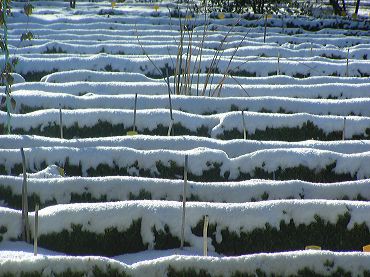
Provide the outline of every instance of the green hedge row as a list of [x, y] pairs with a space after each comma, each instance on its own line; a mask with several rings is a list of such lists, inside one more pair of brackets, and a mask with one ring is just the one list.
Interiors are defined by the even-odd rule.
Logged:
[[[114, 269], [109, 266], [109, 265], [104, 268], [94, 265], [90, 271], [88, 276], [105, 277], [128, 277], [131, 276], [122, 270]], [[23, 271], [19, 274], [15, 274], [11, 272], [0, 272], [0, 276], [7, 277], [14, 277], [18, 276], [25, 277], [39, 277], [46, 276], [43, 269], [39, 270], [29, 271]], [[71, 268], [64, 269], [64, 271], [57, 273], [53, 271], [50, 272], [50, 276], [59, 277], [85, 277], [87, 272], [77, 271], [72, 270]]]
[[[125, 126], [122, 124], [112, 124], [106, 121], [100, 121], [99, 119], [98, 123], [93, 126], [89, 127], [84, 126], [80, 127], [77, 122], [72, 126], [67, 128], [63, 127], [63, 135], [65, 139], [78, 138], [105, 137], [126, 135], [128, 131], [132, 131], [133, 127], [131, 126]], [[31, 127], [28, 131], [18, 128], [12, 130], [12, 134], [33, 135], [37, 135], [49, 137], [60, 137], [60, 126], [54, 123], [50, 125], [50, 123], [46, 126], [39, 126], [35, 128]], [[203, 126], [194, 131], [188, 129], [184, 127], [179, 123], [176, 123], [172, 126], [176, 135], [194, 135], [208, 137], [210, 132], [207, 127]], [[168, 126], [164, 126], [160, 124], [154, 130], [145, 129], [140, 131], [140, 134], [149, 135], [167, 136], [168, 130]], [[0, 133], [5, 133], [6, 126], [4, 124], [0, 124]]]
[[[335, 162], [321, 169], [311, 169], [303, 165], [287, 168], [283, 168], [279, 167], [274, 173], [267, 172], [263, 167], [256, 167], [250, 172], [245, 172], [239, 171], [239, 176], [235, 179], [229, 178], [231, 172], [227, 171], [221, 176], [221, 163], [213, 163], [209, 169], [203, 171], [203, 174], [199, 176], [188, 171], [188, 180], [204, 182], [239, 181], [253, 179], [266, 179], [287, 180], [299, 180], [311, 182], [324, 183], [348, 181], [358, 180], [355, 173], [353, 177], [350, 173], [335, 173], [333, 169], [337, 166]], [[169, 161], [170, 166], [166, 166], [160, 161], [156, 161], [156, 166], [157, 172], [152, 172], [148, 169], [139, 167], [138, 160], [128, 167], [120, 167], [115, 164], [113, 168], [107, 164], [101, 164], [94, 168], [90, 167], [86, 172], [88, 177], [115, 176], [138, 176], [132, 173], [129, 169], [135, 168], [139, 172], [138, 177], [150, 177], [170, 179], [177, 179], [182, 178], [184, 170], [183, 166], [179, 166], [173, 161]], [[70, 164], [68, 156], [64, 163], [64, 168], [66, 176], [83, 176], [82, 167], [81, 163], [77, 165]], [[11, 174], [18, 175], [22, 173], [22, 163], [12, 165], [11, 172], [7, 171], [5, 166], [0, 163], [0, 174], [4, 175]], [[46, 168], [46, 162], [41, 162], [41, 168]]]
[[[319, 277], [352, 277], [352, 272], [339, 267], [334, 271], [332, 271], [328, 274], [321, 274], [307, 267], [302, 268], [304, 269], [298, 270], [296, 274], [289, 275], [289, 277], [310, 277], [314, 276]], [[176, 277], [180, 276], [185, 277], [223, 277], [223, 274], [217, 275], [211, 275], [207, 270], [203, 269], [198, 271], [192, 268], [188, 268], [180, 270], [176, 270], [175, 268], [170, 266], [167, 273], [167, 277]], [[264, 271], [260, 269], [251, 272], [235, 271], [229, 276], [234, 277], [286, 277], [286, 275], [277, 274], [273, 273], [268, 274]], [[370, 271], [364, 270], [360, 276], [369, 277], [370, 275]]]
[[[353, 229], [347, 229], [352, 215], [348, 212], [338, 216], [336, 223], [331, 223], [316, 215], [314, 220], [308, 224], [296, 224], [292, 218], [287, 224], [283, 219], [278, 228], [272, 226], [267, 222], [263, 228], [257, 228], [248, 232], [242, 231], [238, 234], [226, 228], [221, 230], [222, 242], [217, 242], [216, 237], [217, 224], [209, 224], [208, 235], [217, 253], [228, 255], [239, 255], [266, 252], [278, 252], [304, 249], [308, 245], [320, 245], [324, 250], [343, 251], [362, 251], [362, 247], [370, 243], [370, 232], [366, 223], [359, 224], [355, 223]], [[71, 225], [71, 231], [65, 229], [59, 232], [44, 234], [39, 237], [39, 245], [47, 249], [76, 255], [96, 255], [113, 256], [125, 253], [131, 253], [145, 250], [149, 247], [141, 238], [141, 218], [133, 221], [128, 229], [119, 232], [116, 227], [106, 228], [103, 234], [97, 234], [83, 229], [81, 225]], [[152, 227], [154, 238], [154, 249], [171, 249], [180, 247], [180, 239], [172, 234], [169, 226], [165, 226], [164, 230], [159, 231]], [[203, 219], [191, 228], [193, 234], [201, 238], [203, 234]]]
[[[338, 266], [335, 270], [331, 270], [331, 266], [327, 266], [330, 273], [326, 274], [321, 274], [307, 267], [297, 271], [296, 274], [289, 275], [289, 277], [310, 277], [314, 276], [321, 277], [351, 277], [353, 273]], [[167, 271], [165, 276], [170, 277], [176, 277], [180, 276], [185, 277], [222, 277], [225, 276], [221, 274], [215, 275], [210, 274], [206, 269], [197, 270], [193, 268], [188, 268], [176, 269], [175, 267], [169, 266], [166, 271]], [[118, 277], [127, 277], [132, 276], [123, 270], [114, 269], [108, 266], [104, 268], [94, 265], [88, 276], [101, 277], [109, 277], [113, 276]], [[273, 273], [267, 274], [264, 270], [258, 269], [254, 271], [245, 272], [237, 270], [229, 275], [226, 276], [235, 277], [287, 277], [283, 275]], [[59, 273], [51, 272], [52, 276], [59, 277], [85, 277], [87, 272], [75, 271], [69, 268]], [[42, 270], [35, 270], [33, 271], [22, 271], [20, 276], [25, 277], [38, 277], [45, 276]], [[19, 276], [11, 272], [0, 272], [1, 276], [12, 277]], [[370, 277], [370, 271], [365, 270], [358, 276]]]
[[[295, 141], [301, 141], [310, 139], [325, 140], [342, 140], [342, 131], [335, 131], [328, 133], [318, 127], [312, 121], [307, 121], [300, 127], [290, 127], [272, 128], [268, 127], [264, 130], [257, 129], [252, 135], [247, 132], [247, 139], [260, 140]], [[92, 127], [79, 127], [77, 122], [72, 126], [68, 128], [64, 127], [63, 131], [65, 139], [78, 138], [104, 137], [113, 136], [121, 136], [132, 130], [132, 126], [125, 126], [122, 124], [112, 124], [106, 121], [100, 121]], [[60, 137], [60, 127], [56, 123], [50, 124], [47, 126], [39, 126], [35, 128], [31, 127], [30, 130], [25, 131], [24, 129], [16, 128], [12, 130], [12, 134], [27, 135], [37, 135], [49, 137]], [[181, 125], [181, 123], [176, 123], [173, 127], [174, 135], [192, 135], [206, 137], [211, 137], [211, 130], [205, 126], [201, 126], [195, 131], [190, 130]], [[226, 130], [216, 138], [229, 140], [234, 139], [243, 139], [243, 133], [235, 128], [231, 130]], [[160, 124], [153, 130], [146, 129], [139, 131], [141, 134], [166, 136], [168, 131], [168, 126], [164, 126]], [[370, 139], [370, 128], [367, 128], [364, 134], [355, 135], [350, 139]], [[0, 123], [0, 133], [5, 133], [5, 125]]]
[[[129, 192], [125, 199], [114, 199], [108, 198], [106, 194], [101, 194], [98, 198], [93, 196], [90, 192], [72, 193], [70, 195], [70, 203], [87, 203], [112, 202], [126, 200], [165, 200], [169, 201], [174, 199], [168, 199], [167, 195], [164, 192], [160, 199], [153, 199], [151, 192], [145, 189], [141, 189], [138, 194], [136, 194]], [[12, 191], [11, 187], [6, 185], [0, 184], [0, 200], [6, 207], [20, 210], [22, 208], [21, 201], [22, 197], [21, 194], [16, 194]], [[28, 196], [29, 210], [32, 211], [37, 203], [41, 209], [42, 208], [58, 204], [63, 204], [58, 202], [55, 198], [50, 198], [43, 202], [40, 198], [38, 194], [34, 193]], [[271, 200], [272, 199], [266, 191], [260, 195], [256, 198], [252, 197], [250, 200], [251, 202]], [[344, 196], [341, 198], [336, 200], [340, 200], [369, 201], [370, 199], [364, 197], [359, 193], [355, 198], [350, 199], [348, 196]], [[187, 201], [202, 202], [209, 202], [209, 200], [203, 199], [196, 194], [191, 194], [190, 197], [187, 197]], [[292, 195], [283, 198], [286, 199], [304, 199], [303, 195], [297, 198]], [[182, 197], [180, 195], [178, 201], [182, 201]]]

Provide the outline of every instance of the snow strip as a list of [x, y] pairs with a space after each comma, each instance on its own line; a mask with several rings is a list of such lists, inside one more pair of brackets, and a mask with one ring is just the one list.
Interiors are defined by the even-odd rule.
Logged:
[[[200, 148], [185, 151], [163, 150], [151, 150], [147, 151], [121, 147], [72, 148], [62, 147], [39, 147], [25, 149], [26, 161], [31, 172], [43, 169], [42, 164], [50, 165], [54, 164], [63, 165], [68, 158], [70, 165], [81, 166], [82, 176], [87, 176], [87, 171], [90, 167], [94, 169], [102, 163], [112, 167], [128, 168], [128, 175], [139, 176], [139, 169], [148, 170], [152, 176], [158, 175], [157, 162], [161, 161], [164, 166], [170, 167], [172, 161], [179, 167], [184, 167], [184, 156], [189, 154], [189, 164], [188, 171], [197, 176], [202, 176], [204, 171], [214, 169], [216, 163], [220, 165], [220, 178], [229, 172], [228, 180], [234, 180], [238, 178], [241, 172], [253, 174], [255, 168], [261, 168], [267, 172], [272, 173], [280, 168], [283, 169], [303, 166], [316, 171], [324, 170], [328, 166], [337, 163], [332, 171], [337, 174], [347, 173], [360, 179], [370, 178], [370, 169], [368, 165], [370, 160], [370, 151], [356, 154], [342, 154], [329, 151], [306, 148], [276, 149], [262, 150], [243, 155], [236, 158], [228, 158], [225, 152], [219, 150]], [[16, 149], [0, 149], [0, 165], [4, 166], [6, 171], [10, 173], [13, 166], [20, 163], [20, 151]]]
[[[288, 224], [292, 218], [296, 225], [303, 224], [307, 225], [316, 220], [314, 215], [318, 215], [324, 220], [333, 224], [337, 222], [338, 216], [350, 212], [351, 218], [347, 226], [348, 229], [352, 229], [356, 223], [370, 225], [369, 203], [358, 201], [314, 200], [275, 200], [259, 202], [236, 204], [224, 203], [188, 202], [186, 208], [185, 240], [189, 242], [191, 247], [203, 250], [203, 239], [194, 235], [191, 230], [205, 215], [209, 215], [209, 224], [217, 224], [216, 235], [218, 243], [222, 241], [221, 230], [227, 228], [232, 232], [249, 232], [257, 228], [264, 228], [266, 223], [279, 230], [281, 220]], [[83, 230], [102, 234], [108, 227], [116, 227], [119, 231], [126, 230], [131, 225], [133, 220], [141, 219], [141, 235], [144, 243], [149, 243], [149, 249], [153, 248], [155, 238], [152, 229], [154, 225], [157, 231], [163, 230], [167, 224], [173, 236], [181, 237], [181, 225], [182, 203], [167, 201], [131, 201], [85, 204], [71, 204], [50, 206], [39, 211], [39, 235], [48, 234], [65, 230], [71, 231], [71, 224], [81, 224]], [[8, 240], [12, 238], [17, 238], [20, 234], [21, 211], [0, 207], [0, 215], [2, 219], [2, 225], [7, 227], [7, 231], [2, 235], [4, 240]], [[34, 213], [29, 213], [30, 225], [34, 224]], [[210, 250], [215, 251], [209, 239], [208, 244]]]
[[[291, 114], [257, 113], [253, 112], [244, 112], [245, 128], [249, 135], [255, 134], [257, 130], [264, 131], [269, 128], [273, 129], [284, 128], [302, 128], [307, 122], [311, 122], [326, 134], [333, 132], [337, 132], [342, 133], [344, 124], [344, 118], [339, 116], [322, 116], [303, 113]], [[235, 129], [242, 133], [243, 131], [243, 120], [241, 112], [231, 112], [212, 115], [201, 115], [191, 114], [179, 111], [173, 111], [174, 124], [179, 124], [192, 132], [196, 132], [203, 127], [207, 127], [210, 137], [216, 138], [224, 135], [226, 131]], [[126, 128], [130, 128], [133, 124], [133, 110], [103, 109], [79, 109], [77, 110], [63, 110], [63, 126], [67, 128], [74, 126], [83, 127], [91, 127], [95, 126], [100, 122], [107, 122], [112, 125], [122, 124]], [[22, 129], [18, 132], [29, 131], [33, 128], [39, 128], [42, 132], [46, 127], [59, 126], [59, 110], [55, 109], [37, 111], [25, 114], [14, 114], [12, 117], [12, 130]], [[170, 123], [170, 111], [165, 109], [150, 109], [146, 110], [138, 110], [136, 114], [136, 126], [138, 133], [147, 130], [152, 131], [160, 125], [168, 127]], [[367, 136], [367, 131], [370, 127], [370, 117], [347, 116], [345, 126], [345, 138], [351, 139], [356, 135], [360, 135]], [[0, 111], [0, 122], [6, 122], [7, 113]]]
[[[211, 202], [239, 203], [243, 202], [280, 199], [337, 199], [356, 199], [359, 195], [363, 198], [370, 199], [370, 179], [357, 181], [330, 183], [313, 183], [296, 180], [283, 181], [263, 180], [256, 179], [239, 182], [198, 182], [188, 181], [187, 198], [196, 197], [194, 201]], [[91, 194], [91, 198], [100, 199], [106, 198], [106, 201], [120, 201], [129, 200], [140, 195], [144, 191], [150, 194], [150, 199], [157, 200], [179, 201], [182, 197], [183, 191], [183, 180], [175, 180], [123, 176], [107, 177], [70, 177], [48, 178], [37, 173], [40, 178], [28, 178], [27, 184], [29, 195], [36, 194], [43, 205], [49, 201], [54, 201], [58, 204], [66, 204], [71, 203], [71, 194]], [[0, 176], [0, 188], [9, 188], [13, 194], [18, 196], [22, 194], [23, 177]], [[6, 199], [0, 196], [4, 202], [6, 207]]]
[[127, 147], [139, 150], [158, 150], [162, 149], [173, 150], [189, 150], [200, 147], [224, 151], [228, 157], [233, 158], [256, 151], [265, 149], [288, 148], [311, 148], [336, 152], [346, 154], [352, 154], [370, 151], [370, 140], [318, 141], [312, 140], [297, 142], [271, 141], [243, 140], [243, 139], [226, 140], [218, 140], [210, 138], [191, 136], [148, 136], [144, 135], [130, 136], [121, 136], [97, 138], [71, 139], [67, 140], [63, 139], [37, 136], [19, 135], [2, 135], [0, 138], [0, 149], [13, 149], [43, 147], [58, 147], [58, 146], [79, 148], [90, 147]]
[[[341, 116], [353, 115], [370, 116], [370, 112], [368, 108], [370, 104], [370, 98], [360, 98], [332, 100], [326, 99], [303, 99], [280, 97], [229, 97], [225, 98], [207, 97], [192, 97], [180, 95], [172, 95], [171, 98], [172, 109], [197, 114], [225, 113], [233, 110], [258, 112], [263, 111], [268, 111], [274, 113], [307, 113], [319, 115], [343, 115]], [[105, 108], [114, 109], [134, 109], [135, 95], [97, 95], [89, 94], [82, 96], [78, 96], [62, 93], [50, 93], [41, 91], [19, 90], [12, 93], [12, 97], [15, 99], [17, 104], [14, 113], [19, 113], [32, 110], [43, 109], [59, 108], [59, 105], [65, 109]], [[137, 104], [137, 109], [170, 109], [169, 99], [167, 95], [138, 95]]]

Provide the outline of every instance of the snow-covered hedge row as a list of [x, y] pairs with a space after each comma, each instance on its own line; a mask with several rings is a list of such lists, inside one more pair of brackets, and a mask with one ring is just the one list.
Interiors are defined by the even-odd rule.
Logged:
[[[108, 29], [108, 24], [112, 25], [116, 24], [118, 29], [122, 29], [121, 24], [125, 24], [134, 28], [138, 21], [142, 24], [159, 25], [158, 29], [161, 30], [161, 25], [169, 26], [170, 25], [178, 25], [180, 21], [175, 18], [170, 19], [168, 9], [163, 5], [158, 13], [154, 13], [151, 7], [144, 9], [127, 9], [123, 11], [119, 9], [112, 9], [109, 4], [102, 9], [101, 2], [98, 6], [90, 7], [83, 7], [85, 17], [81, 18], [67, 19], [68, 17], [50, 19], [50, 18], [35, 17], [30, 20], [29, 24], [34, 27], [44, 27], [46, 23], [55, 25], [54, 29], [60, 29], [60, 26], [67, 26], [73, 24], [78, 24], [78, 26], [88, 25], [90, 28], [86, 27], [86, 29], [90, 29], [91, 24], [101, 24], [92, 28], [95, 29]], [[354, 20], [349, 18], [336, 16], [325, 18], [319, 18], [300, 16], [275, 16], [267, 21], [269, 27], [280, 27], [299, 28], [301, 32], [306, 32], [303, 30], [314, 31], [336, 33], [348, 35], [352, 33], [356, 34], [357, 29], [367, 31], [370, 29], [368, 20]], [[263, 16], [255, 14], [244, 14], [239, 22], [239, 26], [234, 29], [243, 33], [252, 27], [263, 27], [264, 23]], [[222, 20], [215, 18], [208, 18], [207, 21], [212, 24], [216, 24], [225, 29], [231, 28], [225, 25], [235, 24], [240, 16], [235, 14], [230, 18], [226, 18]], [[27, 28], [27, 17], [21, 14], [17, 13], [15, 19], [11, 18], [10, 22], [11, 26], [17, 26], [21, 29]], [[112, 16], [111, 18], [103, 17], [97, 18], [96, 13], [106, 11], [104, 12], [120, 15], [125, 14], [125, 16]], [[199, 26], [197, 28], [202, 29], [202, 24], [204, 24], [204, 15], [200, 14], [194, 19]], [[177, 7], [171, 6], [172, 11]], [[52, 5], [58, 7], [58, 3]], [[328, 28], [335, 30], [324, 30]]]
[[[368, 77], [359, 78], [353, 77], [325, 76], [316, 76], [304, 78], [296, 78], [284, 75], [279, 75], [264, 77], [247, 77], [233, 76], [233, 78], [219, 74], [212, 75], [214, 83], [219, 83], [222, 79], [224, 85], [232, 84], [253, 85], [319, 85], [317, 84], [325, 85], [329, 84], [333, 85], [360, 84], [370, 84], [370, 78]], [[149, 82], [154, 86], [158, 83], [162, 84], [166, 83], [161, 79], [153, 79], [139, 73], [95, 71], [82, 69], [80, 70], [75, 70], [55, 72], [42, 77], [41, 82], [54, 83], [85, 82], [113, 82], [122, 85], [128, 82], [138, 85], [144, 82]], [[42, 84], [36, 83], [24, 84], [26, 85], [30, 85], [30, 87], [13, 86], [13, 90], [27, 89], [28, 90], [41, 90], [48, 91]], [[206, 82], [207, 74], [201, 73], [199, 75], [199, 81], [202, 85]], [[169, 76], [170, 84], [171, 86], [174, 81], [174, 76]], [[75, 92], [67, 90], [65, 93], [76, 94]], [[194, 78], [198, 81], [198, 74], [194, 74]]]
[[[341, 154], [333, 152], [308, 148], [294, 149], [281, 149], [261, 150], [235, 158], [228, 158], [224, 151], [201, 148], [185, 151], [161, 150], [152, 150], [146, 151], [120, 147], [73, 148], [61, 147], [41, 147], [39, 148], [25, 149], [28, 171], [38, 171], [48, 165], [57, 164], [64, 167], [67, 175], [72, 176], [102, 176], [123, 175], [177, 179], [182, 178], [185, 154], [189, 154], [189, 179], [203, 181], [242, 180], [255, 178], [272, 179], [275, 174], [275, 179], [282, 180], [297, 179], [316, 182], [328, 182], [343, 181], [370, 178], [370, 170], [368, 165], [370, 158], [370, 152], [354, 154]], [[20, 151], [16, 149], [0, 149], [0, 174], [20, 174], [22, 170]]]
[[[298, 141], [310, 139], [329, 140], [342, 140], [343, 128], [345, 139], [367, 139], [370, 134], [370, 117], [349, 116], [345, 119], [340, 116], [321, 116], [302, 113], [292, 114], [280, 114], [266, 113], [244, 112], [245, 131], [248, 139]], [[78, 138], [125, 135], [128, 131], [133, 129], [133, 110], [103, 109], [81, 109], [77, 110], [63, 110], [64, 138]], [[243, 138], [243, 118], [241, 112], [233, 112], [211, 115], [203, 115], [191, 114], [179, 111], [173, 111], [174, 125], [174, 131], [176, 135], [191, 135], [206, 136], [215, 138], [230, 139]], [[12, 129], [14, 134], [32, 134], [53, 137], [58, 137], [60, 132], [59, 110], [51, 109], [22, 114], [13, 114], [12, 119]], [[166, 135], [171, 122], [169, 109], [149, 109], [147, 110], [138, 110], [136, 116], [136, 128], [139, 133], [155, 135]], [[0, 112], [0, 122], [6, 122], [6, 112]], [[5, 129], [4, 124], [0, 124], [0, 132]]]
[[225, 258], [186, 256], [175, 255], [131, 265], [127, 265], [112, 259], [100, 257], [84, 257], [76, 256], [72, 257], [39, 255], [35, 257], [31, 254], [7, 251], [0, 257], [1, 273], [9, 277], [30, 274], [59, 276], [66, 275], [86, 275], [95, 277], [110, 276], [124, 277], [129, 276], [137, 277], [146, 276], [166, 276], [170, 277], [181, 276], [191, 276], [195, 277], [208, 276], [229, 276], [233, 277], [242, 276], [254, 276], [258, 275], [269, 276], [289, 276], [293, 277], [304, 276], [367, 276], [370, 272], [370, 259], [367, 253], [319, 251], [301, 251], [278, 253], [267, 253]]
[[[82, 44], [59, 42], [47, 42], [41, 45], [24, 47], [17, 50], [17, 54], [30, 54], [43, 53], [47, 54], [54, 53], [79, 54], [97, 54], [101, 53], [127, 55], [143, 55], [143, 47], [138, 43], [106, 43], [90, 41], [86, 41], [86, 44]], [[326, 48], [300, 49], [296, 50], [278, 46], [271, 46], [257, 45], [255, 46], [244, 46], [239, 48], [235, 55], [237, 57], [253, 56], [270, 57], [288, 58], [295, 57], [311, 58], [316, 57], [325, 57], [331, 59], [347, 59], [347, 50], [338, 49], [334, 47], [330, 48]], [[168, 42], [166, 47], [158, 47], [158, 45], [147, 45], [145, 41], [141, 41], [147, 54], [152, 55], [176, 56], [179, 47], [173, 42]], [[352, 49], [348, 55], [349, 59], [356, 59], [363, 60], [370, 59], [370, 44], [367, 48]], [[208, 45], [203, 45], [202, 55], [216, 55], [217, 44], [213, 49], [206, 48]], [[202, 45], [201, 41], [196, 42], [192, 42], [192, 52], [197, 55]], [[224, 50], [220, 55], [230, 58], [236, 50], [232, 48]]]
[[173, 150], [189, 150], [201, 147], [211, 149], [222, 150], [228, 157], [233, 158], [259, 150], [283, 148], [311, 148], [336, 152], [346, 154], [352, 154], [370, 151], [370, 140], [364, 140], [316, 141], [312, 140], [297, 142], [271, 141], [265, 141], [247, 140], [241, 139], [224, 141], [210, 138], [189, 136], [147, 136], [143, 135], [131, 136], [122, 136], [98, 138], [74, 139], [63, 139], [34, 136], [20, 135], [2, 135], [0, 138], [0, 148], [5, 149], [14, 149], [40, 147], [56, 147], [60, 146], [77, 148], [92, 147], [127, 147], [142, 150], [158, 150], [162, 149]]
[[[266, 77], [257, 78], [254, 82], [249, 78], [237, 78], [238, 82], [246, 83], [241, 86], [229, 80], [222, 88], [220, 95], [222, 97], [259, 97], [266, 96], [281, 97], [304, 98], [336, 98], [340, 99], [353, 98], [370, 98], [370, 83], [369, 78], [352, 78], [348, 79], [348, 85], [346, 78], [340, 78], [336, 77], [319, 79], [311, 77], [307, 83], [296, 81], [297, 79], [291, 80], [278, 76], [282, 78]], [[97, 79], [96, 82], [85, 82], [85, 80], [76, 82], [58, 83], [31, 82], [31, 83], [16, 84], [12, 87], [14, 92], [19, 91], [20, 95], [29, 92], [32, 94], [48, 93], [62, 93], [76, 95], [92, 96], [92, 94], [103, 95], [121, 95], [138, 93], [138, 95], [168, 95], [168, 86], [164, 81], [160, 82], [142, 82], [124, 81], [129, 77], [124, 77], [121, 82], [102, 82]], [[210, 87], [211, 87], [211, 94], [219, 81], [219, 77], [214, 78], [214, 85], [207, 86], [205, 95], [208, 96]], [[197, 95], [197, 89], [195, 83], [191, 91], [193, 96]], [[198, 91], [198, 95], [201, 94], [204, 86], [200, 83]], [[260, 80], [262, 84], [257, 84]], [[320, 83], [326, 81], [327, 83]], [[171, 82], [171, 88], [173, 87]]]
[[233, 277], [242, 276], [254, 276], [258, 275], [269, 276], [289, 276], [293, 277], [304, 276], [367, 276], [370, 272], [370, 259], [367, 253], [319, 251], [301, 251], [278, 253], [267, 253], [225, 258], [188, 256], [175, 255], [131, 265], [127, 265], [112, 259], [100, 257], [84, 257], [76, 256], [72, 257], [39, 255], [35, 257], [31, 254], [7, 251], [0, 257], [1, 273], [9, 277], [29, 274], [60, 276], [73, 275], [86, 275], [95, 277], [110, 276], [124, 277], [129, 276], [137, 277], [146, 276], [166, 276], [170, 277], [181, 276], [191, 276], [195, 277], [208, 276], [229, 276]]
[[[264, 252], [277, 252], [303, 249], [307, 245], [318, 245], [327, 250], [362, 250], [362, 246], [369, 243], [370, 216], [368, 212], [370, 204], [366, 202], [323, 200], [280, 200], [251, 203], [235, 204], [194, 202], [188, 202], [186, 207], [185, 234], [186, 244], [199, 249], [203, 248], [202, 232], [203, 228], [203, 216], [209, 216], [208, 240], [209, 250], [229, 255]], [[131, 201], [83, 204], [56, 205], [39, 210], [39, 245], [47, 249], [72, 254], [94, 254], [110, 256], [126, 253], [142, 251], [146, 249], [163, 249], [176, 248], [180, 245], [182, 202], [177, 202], [153, 201]], [[17, 239], [20, 234], [21, 211], [17, 211], [6, 208], [0, 208], [1, 224], [5, 232], [1, 235], [4, 240]], [[34, 214], [30, 213], [30, 225], [34, 223]]]
[[[370, 105], [370, 98], [361, 98], [341, 100], [315, 99], [303, 99], [279, 97], [229, 97], [225, 98], [207, 97], [193, 97], [178, 95], [172, 95], [171, 100], [173, 109], [196, 114], [210, 114], [244, 110], [245, 111], [281, 113], [307, 113], [319, 115], [343, 115], [341, 116], [355, 115], [370, 116], [370, 112], [368, 108]], [[78, 96], [62, 93], [51, 93], [39, 91], [28, 91], [22, 90], [13, 92], [12, 96], [16, 101], [17, 105], [14, 112], [19, 113], [25, 113], [37, 110], [56, 108], [60, 107], [67, 109], [104, 108], [115, 109], [134, 109], [134, 95], [92, 95]], [[137, 109], [169, 109], [170, 107], [168, 96], [164, 95], [138, 95]]]
[[[19, 63], [16, 68], [16, 72], [22, 75], [26, 80], [33, 81], [39, 81], [43, 76], [56, 71], [63, 71], [76, 69], [76, 65], [82, 69], [97, 70], [138, 72], [150, 77], [162, 78], [168, 67], [170, 74], [173, 70], [171, 57], [166, 56], [162, 57], [154, 56], [150, 59], [164, 72], [158, 72], [156, 68], [150, 63], [146, 57], [128, 56], [122, 56], [102, 54], [92, 55], [87, 57], [75, 56], [56, 56], [52, 53], [48, 58], [46, 54], [28, 54], [18, 56]], [[292, 58], [288, 60], [281, 58], [279, 66], [280, 74], [296, 77], [323, 76], [346, 76], [347, 69], [345, 60], [335, 60], [323, 58], [319, 61], [311, 61], [310, 59]], [[259, 58], [257, 61], [255, 57], [240, 58], [236, 56], [229, 65], [230, 59], [221, 57], [215, 70], [222, 73], [228, 68], [229, 74], [244, 76], [263, 76], [276, 75], [277, 69], [277, 58]], [[349, 62], [348, 75], [355, 77], [370, 77], [370, 60], [357, 60]], [[207, 72], [213, 59], [213, 56], [206, 56], [202, 58], [201, 72]], [[38, 64], [36, 70], [34, 64]]]
[[[178, 201], [182, 199], [183, 187], [183, 180], [176, 180], [130, 177], [97, 177], [93, 178], [81, 177], [59, 178], [42, 179], [39, 172], [36, 179], [30, 174], [27, 182], [29, 198], [28, 204], [32, 210], [37, 202], [42, 208], [50, 205], [83, 202], [99, 202], [133, 200], [157, 200]], [[310, 183], [296, 180], [288, 181], [254, 180], [235, 182], [213, 183], [209, 182], [205, 183], [189, 181], [187, 189], [187, 199], [191, 201], [236, 203], [282, 199], [339, 199], [370, 200], [370, 179], [358, 181], [335, 183]], [[21, 201], [23, 177], [0, 176], [0, 201], [7, 207], [21, 209]]]

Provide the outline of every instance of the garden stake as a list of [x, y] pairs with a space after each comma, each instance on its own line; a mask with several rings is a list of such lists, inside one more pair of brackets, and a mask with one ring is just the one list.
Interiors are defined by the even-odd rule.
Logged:
[[62, 115], [61, 104], [59, 104], [59, 117], [60, 133], [60, 138], [62, 139], [64, 138], [63, 133], [63, 120]]
[[347, 50], [346, 65], [346, 77], [349, 77], [349, 47]]
[[264, 27], [264, 41], [263, 39], [264, 43], [266, 42], [266, 38], [267, 26], [267, 14], [265, 14]]
[[136, 132], [136, 118], [137, 102], [137, 93], [135, 94], [134, 107], [134, 113], [133, 128], [133, 132]]
[[136, 126], [136, 118], [137, 102], [137, 93], [135, 94], [134, 107], [134, 112], [133, 125], [133, 129], [132, 131], [128, 131], [127, 134], [128, 135], [132, 136], [137, 135]]
[[34, 256], [37, 256], [38, 248], [38, 218], [39, 206], [37, 203], [35, 206], [35, 211], [34, 228]]
[[26, 241], [28, 244], [30, 241], [29, 221], [28, 219], [28, 199], [27, 184], [27, 180], [26, 165], [25, 156], [23, 148], [20, 149], [22, 158], [23, 174], [22, 195], [22, 240]]
[[180, 248], [183, 249], [184, 243], [184, 235], [185, 215], [186, 197], [186, 192], [187, 180], [188, 162], [188, 155], [185, 155], [184, 173], [184, 177], [183, 196], [183, 200], [182, 217], [181, 236], [181, 241]]
[[203, 255], [206, 256], [207, 256], [208, 252], [207, 245], [208, 237], [207, 239], [208, 229], [208, 221], [209, 223], [208, 215], [205, 215], [204, 219], [203, 234]]
[[172, 119], [171, 118], [169, 128], [168, 129], [167, 136], [171, 136], [171, 134], [174, 135], [174, 128], [173, 130], [174, 120]]
[[345, 131], [346, 127], [346, 117], [344, 117], [343, 122], [342, 138], [342, 140], [345, 140], [345, 133], [346, 129]]
[[305, 246], [305, 250], [321, 250], [321, 247], [320, 246], [312, 245], [308, 245], [310, 246]]
[[242, 118], [243, 132], [243, 137], [245, 141], [247, 139], [246, 128], [245, 120], [244, 115], [244, 111], [242, 111]]
[[169, 78], [168, 67], [166, 67], [167, 80], [168, 92], [169, 99], [170, 113], [170, 123], [168, 131], [167, 136], [174, 135], [174, 130], [173, 126], [174, 122], [173, 115], [172, 105], [171, 92], [169, 82]]

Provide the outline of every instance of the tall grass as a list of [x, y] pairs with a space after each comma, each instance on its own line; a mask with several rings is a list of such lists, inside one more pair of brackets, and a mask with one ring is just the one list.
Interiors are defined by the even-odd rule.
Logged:
[[[239, 82], [231, 75], [235, 68], [231, 68], [232, 62], [237, 52], [242, 45], [248, 35], [250, 30], [247, 31], [240, 40], [228, 60], [226, 68], [223, 72], [220, 72], [219, 65], [224, 52], [227, 48], [228, 40], [235, 29], [240, 23], [241, 17], [237, 18], [224, 35], [214, 53], [211, 57], [209, 65], [205, 65], [205, 59], [204, 55], [205, 43], [210, 32], [211, 20], [211, 15], [214, 12], [209, 12], [208, 0], [205, 0], [203, 5], [196, 10], [193, 5], [188, 3], [185, 7], [177, 6], [173, 12], [168, 8], [170, 19], [170, 27], [173, 27], [172, 21], [177, 19], [179, 35], [178, 39], [173, 38], [174, 43], [177, 47], [176, 56], [174, 60], [167, 45], [168, 52], [172, 65], [172, 70], [159, 68], [146, 51], [137, 33], [137, 40], [144, 54], [166, 83], [170, 92], [177, 95], [192, 95], [192, 90], [195, 86], [197, 96], [220, 96], [222, 88], [227, 78], [231, 78], [248, 94]], [[170, 85], [168, 72], [172, 71], [173, 83], [173, 91]], [[200, 82], [203, 67], [205, 67], [205, 72], [204, 82]], [[214, 85], [216, 73], [221, 73], [222, 78], [217, 78], [218, 82]], [[194, 37], [200, 38], [198, 45], [194, 45]]]

